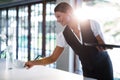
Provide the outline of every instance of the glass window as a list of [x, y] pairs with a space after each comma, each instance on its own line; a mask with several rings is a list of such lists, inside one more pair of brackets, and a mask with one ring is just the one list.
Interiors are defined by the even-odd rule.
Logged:
[[[39, 59], [40, 56], [42, 59], [42, 54], [43, 44], [45, 47], [45, 56], [49, 56], [53, 51], [53, 50], [55, 47], [56, 41], [55, 43], [56, 38], [55, 27], [55, 22], [54, 11], [55, 4], [51, 2], [47, 2], [45, 6], [46, 6], [46, 10], [45, 11], [46, 15], [43, 15], [43, 3], [37, 3], [22, 5], [22, 6], [18, 4], [18, 6], [16, 6], [3, 9], [5, 10], [0, 10], [0, 16], [1, 22], [0, 26], [1, 34], [4, 34], [6, 37], [7, 38], [4, 43], [1, 43], [1, 48], [0, 50], [5, 49], [7, 45], [11, 45], [13, 46], [14, 58], [24, 61], [30, 60]], [[45, 26], [43, 26], [43, 16], [45, 16], [46, 20], [45, 22]], [[43, 43], [43, 36], [45, 36], [45, 43]], [[45, 33], [43, 33], [43, 30], [45, 30]], [[52, 65], [53, 68], [56, 65]]]
[[0, 13], [1, 13], [0, 20], [1, 18], [0, 23], [1, 23], [0, 28], [0, 33], [1, 35], [0, 40], [1, 38], [0, 42], [1, 46], [0, 44], [1, 48], [0, 51], [1, 49], [1, 51], [5, 49], [6, 47], [6, 10], [1, 10]]
[[[7, 32], [8, 38], [7, 36], [8, 40], [8, 46], [12, 46], [11, 47], [13, 54], [16, 54], [16, 9], [14, 8], [10, 8], [8, 11], [8, 27], [7, 25], [8, 30], [7, 28], [8, 32], [7, 30], [8, 34]], [[17, 55], [14, 55], [14, 60], [16, 56]]]
[[42, 24], [43, 18], [42, 20], [43, 16], [42, 18], [43, 14], [42, 16], [43, 8], [43, 4], [41, 3], [39, 4], [35, 4], [31, 6], [31, 58], [32, 60], [38, 57], [39, 55], [41, 58], [42, 54]]
[[28, 57], [27, 53], [28, 54], [27, 50], [28, 52], [28, 50], [27, 46], [28, 48], [28, 26], [29, 28], [28, 23], [28, 7], [26, 6], [21, 6], [20, 8], [19, 6], [18, 15], [18, 19], [19, 17], [18, 22], [18, 59], [21, 60], [26, 61]]

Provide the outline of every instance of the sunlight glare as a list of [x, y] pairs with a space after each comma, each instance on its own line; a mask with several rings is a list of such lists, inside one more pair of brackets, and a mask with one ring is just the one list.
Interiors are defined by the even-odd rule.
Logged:
[[104, 21], [102, 20], [112, 20], [117, 17], [120, 17], [119, 14], [120, 14], [115, 8], [111, 7], [98, 8], [88, 7], [85, 6], [85, 7], [75, 9], [74, 12], [75, 17], [79, 20], [82, 21], [88, 19], [100, 20]]
[[87, 19], [90, 19], [91, 13], [89, 8], [79, 8], [75, 9], [74, 13], [76, 18], [81, 21], [83, 21]]

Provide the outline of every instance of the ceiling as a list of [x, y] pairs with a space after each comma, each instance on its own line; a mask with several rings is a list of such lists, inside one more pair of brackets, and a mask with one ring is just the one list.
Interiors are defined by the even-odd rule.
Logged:
[[0, 0], [0, 3], [7, 3], [13, 1], [18, 1], [16, 0]]

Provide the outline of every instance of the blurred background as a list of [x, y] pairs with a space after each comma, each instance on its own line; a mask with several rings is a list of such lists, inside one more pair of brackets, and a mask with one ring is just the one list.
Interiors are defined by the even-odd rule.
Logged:
[[[106, 43], [111, 44], [115, 44], [120, 45], [120, 0], [0, 0], [0, 58], [5, 58], [6, 55], [4, 51], [5, 50], [7, 46], [12, 45], [14, 58], [19, 60], [26, 61], [31, 60], [38, 59], [51, 55], [55, 47], [56, 43], [56, 36], [62, 29], [58, 23], [56, 21], [54, 14], [54, 7], [55, 7], [57, 3], [64, 1], [70, 3], [73, 7], [75, 11], [76, 16], [81, 20], [84, 20], [90, 18], [90, 19], [94, 19], [100, 22], [101, 28], [104, 34], [104, 36]], [[61, 56], [62, 60], [59, 59], [58, 61], [50, 65], [48, 65], [48, 67], [57, 68], [71, 72], [82, 74], [81, 67], [81, 65], [78, 65], [79, 61], [77, 60], [77, 56], [73, 54], [74, 52], [68, 47], [67, 47]], [[120, 65], [119, 61], [120, 59], [120, 50], [119, 48], [115, 48], [113, 49], [108, 51], [113, 63], [114, 73], [115, 80], [120, 80], [120, 69], [119, 71]]]

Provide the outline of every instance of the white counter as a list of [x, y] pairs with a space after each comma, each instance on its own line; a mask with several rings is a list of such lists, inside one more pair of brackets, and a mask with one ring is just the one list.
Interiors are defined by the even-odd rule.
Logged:
[[83, 77], [80, 75], [64, 71], [56, 69], [50, 68], [43, 66], [35, 66], [29, 69], [23, 68], [14, 68], [9, 70], [1, 67], [5, 65], [2, 65], [5, 63], [0, 61], [0, 80], [83, 80]]

